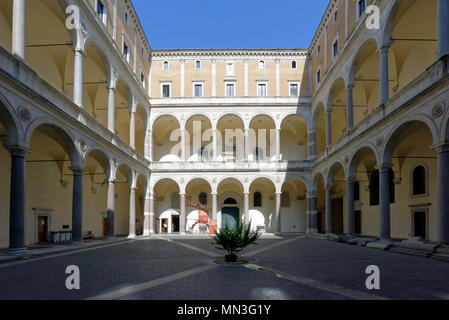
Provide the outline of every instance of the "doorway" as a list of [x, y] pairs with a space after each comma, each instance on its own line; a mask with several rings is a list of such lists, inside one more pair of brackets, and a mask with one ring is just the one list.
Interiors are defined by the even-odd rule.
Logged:
[[415, 211], [412, 213], [413, 225], [413, 237], [419, 237], [423, 239], [427, 239], [427, 211], [423, 211], [419, 210], [421, 211]]
[[354, 212], [354, 221], [355, 227], [354, 231], [356, 235], [358, 235], [362, 234], [362, 226], [361, 215], [361, 211], [359, 210]]
[[340, 199], [333, 199], [332, 202], [332, 232], [335, 234], [343, 234], [344, 231], [343, 226], [343, 198], [338, 198]]
[[179, 233], [180, 231], [180, 216], [178, 215], [172, 215], [172, 233]]
[[222, 214], [222, 227], [223, 227], [228, 224], [228, 227], [233, 228], [236, 224], [239, 219], [239, 208], [235, 207], [224, 207], [223, 206], [221, 216]]
[[48, 226], [49, 222], [48, 220], [48, 216], [38, 216], [37, 219], [37, 243], [44, 243], [49, 241], [48, 236], [49, 230]]
[[161, 234], [167, 234], [168, 232], [168, 219], [161, 219]]
[[106, 218], [101, 219], [103, 220], [103, 235], [105, 238], [108, 234], [108, 222], [107, 224], [108, 219]]

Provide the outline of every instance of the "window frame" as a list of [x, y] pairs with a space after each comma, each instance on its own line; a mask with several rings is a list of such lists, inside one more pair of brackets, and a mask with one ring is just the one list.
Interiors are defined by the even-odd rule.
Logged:
[[320, 84], [322, 79], [321, 78], [321, 67], [319, 67], [316, 72], [316, 84], [318, 85]]
[[[334, 59], [338, 56], [339, 52], [339, 39], [338, 34], [337, 36], [333, 42], [332, 47], [332, 58]], [[336, 47], [336, 52], [335, 49], [335, 45]]]
[[[298, 97], [299, 95], [299, 82], [297, 81], [289, 81], [289, 97]], [[291, 94], [291, 90], [292, 86], [296, 86], [296, 95], [293, 95]]]
[[[131, 49], [125, 37], [123, 37], [122, 53], [125, 59], [128, 63], [130, 62], [131, 50]], [[127, 52], [125, 55], [125, 46], [127, 48]]]
[[[253, 207], [255, 208], [259, 208], [263, 207], [262, 194], [261, 192], [257, 191], [255, 193], [254, 191], [253, 198]], [[256, 204], [256, 195], [260, 196], [259, 197], [258, 200], [259, 200]]]
[[[236, 95], [235, 96], [236, 86], [236, 82], [234, 81], [225, 81], [224, 84], [225, 93], [225, 97], [235, 97]], [[232, 86], [233, 88], [233, 95], [228, 95], [228, 91], [227, 90], [228, 86]]]
[[[169, 70], [170, 68], [170, 64], [168, 60], [164, 60], [166, 61], [163, 61], [162, 66], [162, 70]], [[166, 66], [168, 67], [165, 67]]]
[[292, 60], [291, 63], [291, 68], [293, 69], [297, 69], [297, 61], [296, 60]]
[[[201, 61], [200, 60], [196, 60], [195, 63], [195, 70], [200, 70], [201, 68]], [[198, 65], [199, 62], [199, 67]]]
[[[362, 17], [366, 10], [366, 0], [360, 0], [356, 1], [356, 13], [357, 13], [356, 17], [356, 21], [357, 21]], [[360, 11], [360, 4], [363, 3], [363, 7], [364, 7], [363, 11]]]
[[[170, 82], [164, 81], [166, 82], [161, 82], [160, 85], [161, 90], [160, 95], [162, 99], [172, 98], [171, 97], [171, 91], [172, 83]], [[168, 97], [164, 97], [164, 92], [163, 90], [164, 86], [168, 86], [169, 88], [169, 93]]]
[[[199, 98], [204, 97], [204, 81], [193, 81], [192, 83], [193, 93], [192, 91], [192, 96], [195, 98]], [[200, 86], [201, 88], [201, 95], [199, 96], [196, 95], [196, 86]]]
[[[108, 10], [107, 9], [107, 5], [105, 1], [103, 0], [96, 0], [95, 5], [95, 10], [97, 15], [103, 23], [106, 27], [107, 25], [107, 14]], [[101, 14], [98, 12], [99, 8], [99, 4], [101, 4], [103, 11]]]
[[[268, 81], [256, 81], [257, 85], [256, 84], [257, 93], [257, 97], [267, 97], [268, 95]], [[261, 86], [264, 85], [265, 87], [265, 95], [260, 95], [259, 86]]]
[[263, 60], [259, 60], [258, 65], [259, 70], [265, 70], [265, 61]]

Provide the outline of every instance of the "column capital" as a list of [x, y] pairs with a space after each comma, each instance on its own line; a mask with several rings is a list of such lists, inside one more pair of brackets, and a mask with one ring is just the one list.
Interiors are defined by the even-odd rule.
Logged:
[[133, 186], [131, 186], [130, 189], [130, 191], [135, 192], [137, 189], [137, 187]]
[[389, 49], [392, 44], [393, 43], [386, 43], [388, 44], [384, 44], [379, 48], [378, 52], [380, 53], [383, 53], [388, 52]]
[[444, 153], [449, 152], [449, 142], [444, 142], [431, 146], [431, 149], [435, 150], [438, 153]]
[[248, 192], [244, 192], [244, 196], [249, 196], [251, 194]]
[[29, 147], [21, 145], [5, 145], [5, 148], [9, 151], [12, 156], [23, 157], [25, 157], [26, 154], [32, 152], [32, 151]]
[[385, 172], [389, 172], [392, 168], [393, 165], [390, 163], [383, 163], [385, 164], [380, 164], [378, 167], [378, 169], [380, 173]]
[[84, 57], [86, 56], [86, 54], [85, 50], [84, 50], [81, 48], [78, 47], [73, 49], [75, 55], [78, 55]]
[[186, 195], [186, 193], [179, 193], [180, 198], [181, 197], [185, 197]]
[[306, 195], [308, 199], [317, 198], [317, 192], [315, 191], [310, 191], [306, 193]]
[[324, 187], [325, 190], [327, 191], [331, 191], [331, 190], [333, 186], [332, 184], [326, 184]]
[[353, 184], [358, 181], [357, 180], [355, 177], [354, 177], [348, 177], [346, 182], [348, 183], [346, 184]]
[[346, 90], [352, 90], [354, 88], [355, 84], [353, 83], [346, 85]]

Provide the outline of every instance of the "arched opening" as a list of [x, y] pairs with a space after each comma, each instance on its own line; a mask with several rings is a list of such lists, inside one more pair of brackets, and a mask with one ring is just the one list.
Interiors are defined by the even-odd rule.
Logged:
[[372, 207], [370, 204], [371, 195], [372, 188], [370, 187], [372, 178], [372, 173], [378, 165], [375, 153], [370, 147], [364, 147], [357, 151], [352, 160], [350, 166], [350, 177], [355, 180], [354, 187], [354, 217], [353, 221], [354, 225], [354, 232], [356, 235], [375, 236], [379, 234], [380, 225], [379, 212], [378, 207]]
[[275, 185], [269, 178], [258, 178], [251, 183], [249, 190], [250, 195], [249, 196], [252, 201], [250, 199], [249, 214], [251, 223], [253, 228], [265, 232], [273, 232], [275, 221]]
[[108, 123], [108, 77], [110, 70], [110, 66], [105, 54], [99, 46], [93, 42], [89, 42], [85, 48], [86, 55], [83, 60], [83, 107], [95, 118], [107, 128]]
[[380, 95], [379, 91], [380, 73], [379, 69], [380, 67], [378, 50], [376, 41], [372, 39], [369, 39], [361, 46], [352, 63], [349, 83], [353, 83], [353, 120], [355, 125], [362, 121], [366, 117], [380, 104]]
[[212, 130], [212, 126], [210, 120], [206, 116], [202, 115], [195, 115], [190, 117], [186, 123], [186, 135], [189, 135], [189, 142], [188, 147], [186, 150], [188, 161], [205, 161], [213, 158]]
[[325, 200], [325, 185], [323, 175], [319, 173], [315, 176], [314, 181], [314, 187], [316, 188], [317, 196], [317, 229], [318, 233], [323, 234], [326, 232], [325, 205], [326, 207]]
[[244, 161], [244, 124], [242, 119], [235, 115], [231, 114], [223, 116], [218, 122], [217, 125], [217, 131], [221, 133], [222, 139], [222, 147], [218, 146], [219, 153], [222, 152], [218, 156], [218, 161]]
[[316, 108], [314, 112], [313, 120], [315, 124], [316, 134], [316, 147], [317, 155], [321, 154], [326, 148], [326, 134], [327, 130], [326, 121], [326, 117], [325, 108], [323, 103], [320, 103]]
[[[438, 210], [437, 206], [432, 204], [437, 202], [437, 186], [436, 182], [437, 166], [437, 156], [436, 151], [430, 148], [434, 145], [434, 140], [430, 129], [425, 123], [418, 121], [411, 121], [400, 126], [393, 134], [388, 141], [384, 158], [384, 162], [393, 164], [390, 178], [394, 187], [396, 198], [401, 200], [390, 204], [391, 234], [391, 238], [406, 239], [413, 237], [419, 237], [437, 242], [438, 236]], [[420, 196], [413, 196], [413, 170], [419, 166], [425, 166], [429, 177], [428, 194], [424, 194]], [[394, 179], [391, 176], [394, 171]]]
[[389, 62], [392, 66], [391, 71], [392, 78], [395, 79], [395, 83], [392, 87], [393, 94], [401, 90], [422, 73], [438, 59], [438, 33], [437, 0], [409, 0], [402, 2], [394, 16], [390, 16], [391, 30], [390, 41], [392, 44], [390, 48]]
[[30, 140], [30, 146], [33, 152], [27, 154], [25, 170], [26, 192], [25, 223], [26, 228], [25, 237], [27, 245], [50, 242], [52, 232], [73, 232], [71, 204], [73, 200], [73, 173], [70, 168], [77, 165], [71, 161], [76, 158], [73, 139], [62, 129], [52, 124], [42, 124], [33, 131]]
[[187, 225], [186, 230], [190, 233], [209, 233], [209, 225], [213, 217], [211, 205], [212, 203], [212, 190], [208, 181], [198, 178], [190, 181], [186, 187], [186, 203]]
[[347, 129], [347, 94], [345, 88], [345, 83], [343, 79], [339, 77], [334, 83], [331, 89], [328, 97], [330, 106], [332, 111], [331, 114], [331, 135], [332, 143], [336, 142], [342, 137], [343, 137]]
[[[345, 199], [346, 199], [346, 181], [345, 172], [343, 166], [338, 162], [331, 167], [329, 172], [327, 185], [331, 187], [330, 195], [331, 197], [330, 202], [331, 208], [326, 208], [326, 210], [330, 209], [331, 211], [330, 221], [331, 225], [330, 226], [326, 224], [326, 229], [332, 233], [337, 234], [343, 234], [345, 229], [345, 224], [347, 211]], [[328, 213], [326, 217], [328, 220], [329, 218]], [[346, 228], [347, 231], [347, 225]]]
[[[180, 190], [178, 184], [174, 180], [168, 179], [159, 180], [154, 187], [155, 201], [156, 232], [160, 234], [169, 233], [177, 233], [181, 232], [180, 201]], [[187, 203], [186, 208], [187, 210]]]
[[127, 84], [123, 80], [119, 79], [117, 82], [116, 87], [114, 102], [115, 102], [115, 113], [114, 117], [115, 129], [115, 134], [125, 143], [129, 143], [130, 133], [130, 116], [132, 101], [132, 96], [131, 91]]
[[[71, 93], [73, 80], [73, 75], [70, 79], [68, 74], [73, 73], [74, 54], [72, 50], [72, 35], [65, 25], [67, 17], [64, 10], [59, 1], [44, 0], [26, 1], [26, 61], [29, 66], [35, 70], [37, 74], [48, 82], [55, 88], [69, 97], [72, 97]], [[10, 34], [8, 38], [12, 38]]]
[[[238, 180], [234, 178], [229, 178], [220, 182], [217, 189], [218, 201], [218, 205], [217, 222], [218, 228], [220, 228], [227, 224], [230, 227], [234, 226], [238, 219], [243, 219], [244, 214], [243, 195], [244, 191], [242, 183]], [[230, 200], [233, 199], [234, 201]]]
[[298, 178], [291, 177], [286, 180], [282, 186], [280, 216], [281, 214], [281, 232], [294, 233], [305, 233], [307, 224], [306, 225], [307, 206], [306, 195], [307, 189], [305, 183]]
[[[168, 115], [163, 115], [156, 119], [153, 125], [153, 157], [155, 161], [162, 162], [169, 162], [180, 161], [181, 157], [181, 149], [180, 145], [181, 139], [180, 125], [178, 121], [174, 116]], [[176, 146], [180, 146], [177, 149]]]
[[132, 173], [130, 168], [127, 165], [123, 164], [118, 168], [116, 175], [115, 188], [115, 200], [114, 233], [117, 236], [129, 236], [130, 227], [130, 196], [131, 194], [130, 189], [132, 178]]
[[280, 149], [282, 157], [282, 160], [289, 161], [300, 161], [308, 159], [308, 130], [306, 121], [302, 117], [298, 115], [291, 115], [286, 117], [281, 124], [280, 141], [281, 145]]
[[270, 117], [266, 115], [258, 115], [251, 120], [249, 127], [250, 128], [249, 135], [249, 140], [248, 161], [276, 160], [275, 137], [275, 124], [274, 120]]

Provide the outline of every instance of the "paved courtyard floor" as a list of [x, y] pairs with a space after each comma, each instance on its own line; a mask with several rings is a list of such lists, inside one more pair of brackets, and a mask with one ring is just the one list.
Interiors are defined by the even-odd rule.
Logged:
[[[100, 247], [82, 248], [78, 250], [0, 264], [0, 299], [142, 299], [197, 300], [322, 299], [449, 299], [449, 262], [382, 251], [332, 242], [296, 234], [296, 235], [269, 236], [262, 239], [257, 246], [250, 247], [241, 254], [254, 262], [243, 266], [218, 265], [214, 261], [225, 253], [214, 248], [209, 237], [174, 236], [158, 236], [108, 244]], [[80, 290], [67, 290], [66, 285], [66, 268], [70, 265], [76, 265], [80, 271]], [[367, 290], [365, 283], [367, 278], [366, 267], [376, 265], [380, 270], [380, 290]]]

